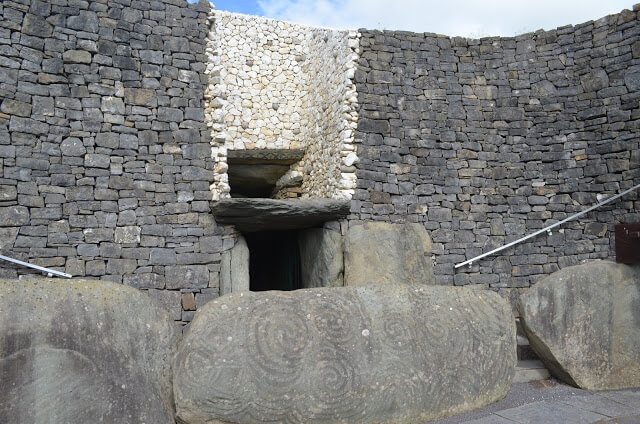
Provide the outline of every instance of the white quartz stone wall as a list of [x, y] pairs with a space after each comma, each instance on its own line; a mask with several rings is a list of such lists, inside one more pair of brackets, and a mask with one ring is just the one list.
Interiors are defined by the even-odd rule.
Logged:
[[308, 48], [311, 53], [305, 62], [309, 83], [310, 124], [304, 132], [309, 141], [302, 165], [304, 174], [303, 187], [303, 194], [310, 197], [336, 197], [350, 199], [354, 192], [356, 180], [354, 162], [356, 158], [356, 148], [353, 143], [355, 130], [357, 126], [357, 95], [354, 80], [358, 49], [357, 33], [322, 29], [312, 29], [307, 38]]
[[213, 133], [212, 152], [217, 164], [215, 180], [212, 189], [214, 200], [229, 197], [226, 156], [229, 149], [306, 149], [305, 158], [293, 168], [303, 174], [302, 197], [331, 197], [350, 198], [355, 188], [355, 169], [351, 166], [356, 159], [353, 135], [357, 122], [356, 107], [357, 99], [354, 80], [358, 49], [358, 33], [315, 28], [259, 17], [215, 11], [210, 15], [211, 29], [209, 48], [209, 69], [210, 83], [206, 115]]

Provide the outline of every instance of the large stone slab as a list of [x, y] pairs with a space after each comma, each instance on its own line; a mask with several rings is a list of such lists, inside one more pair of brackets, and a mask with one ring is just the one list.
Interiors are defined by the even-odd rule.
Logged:
[[349, 214], [350, 208], [350, 202], [345, 200], [319, 198], [313, 199], [293, 199], [289, 200], [257, 198], [235, 198], [211, 202], [211, 210], [217, 222], [223, 224], [234, 224], [238, 230], [249, 232], [275, 230], [283, 230], [307, 228], [329, 221], [340, 219]]
[[342, 240], [340, 232], [325, 228], [311, 228], [313, 229], [301, 230], [298, 234], [298, 243], [300, 252], [302, 284], [304, 288], [327, 287], [338, 287], [343, 286], [343, 263]]
[[174, 424], [170, 360], [178, 341], [178, 333], [164, 310], [160, 309], [145, 293], [126, 286], [99, 281], [38, 279], [33, 281], [0, 280], [0, 287], [0, 396], [0, 422], [28, 424], [61, 423], [77, 424], [94, 423], [159, 423]]
[[361, 225], [351, 226], [347, 232], [344, 243], [345, 276], [344, 281], [346, 286], [358, 286], [372, 284], [386, 284], [390, 283], [411, 284], [435, 284], [435, 280], [432, 263], [430, 258], [432, 249], [431, 240], [425, 228], [421, 225], [416, 223], [396, 224], [380, 222], [367, 222]]
[[586, 264], [565, 268], [540, 281], [521, 297], [518, 305], [523, 326], [533, 348], [545, 363], [553, 375], [575, 386], [590, 390], [616, 389], [640, 386], [640, 266], [634, 267], [602, 261], [595, 261]]
[[494, 292], [432, 286], [379, 285], [375, 286], [307, 289], [290, 292], [250, 292], [224, 296], [209, 303], [198, 311], [187, 335], [181, 344], [174, 363], [174, 388], [178, 419], [190, 424], [203, 423], [416, 423], [464, 412], [492, 403], [506, 395], [515, 371], [516, 355], [515, 326], [510, 305]]
[[224, 252], [221, 259], [220, 284], [220, 295], [250, 290], [250, 279], [249, 268], [250, 252], [245, 238], [239, 235], [236, 241], [234, 247]]

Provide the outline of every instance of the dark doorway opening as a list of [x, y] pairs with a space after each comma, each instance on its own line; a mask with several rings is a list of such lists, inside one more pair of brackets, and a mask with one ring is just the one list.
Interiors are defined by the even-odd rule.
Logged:
[[302, 288], [300, 256], [297, 231], [271, 231], [267, 232], [244, 233], [250, 255], [249, 265], [250, 285], [250, 291], [281, 290], [285, 291], [294, 290]]

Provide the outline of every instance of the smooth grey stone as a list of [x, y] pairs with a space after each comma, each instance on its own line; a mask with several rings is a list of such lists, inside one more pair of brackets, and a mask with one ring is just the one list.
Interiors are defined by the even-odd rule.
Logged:
[[431, 260], [432, 244], [429, 235], [423, 225], [415, 223], [397, 224], [378, 222], [367, 222], [361, 225], [350, 226], [344, 239], [345, 274], [344, 279], [345, 286], [356, 286], [374, 284], [436, 284]]
[[326, 199], [322, 198], [312, 199], [299, 199], [287, 200], [256, 198], [240, 198], [238, 199], [224, 199], [219, 201], [211, 202], [211, 208], [216, 221], [221, 224], [234, 224], [239, 231], [255, 232], [259, 231], [307, 228], [344, 217], [350, 212], [350, 202], [346, 200]]
[[380, 285], [376, 286], [304, 289], [288, 292], [246, 292], [223, 296], [206, 304], [196, 314], [188, 333], [181, 343], [174, 362], [174, 389], [178, 419], [189, 424], [286, 422], [291, 423], [321, 422], [326, 423], [416, 423], [470, 411], [501, 399], [508, 391], [515, 371], [516, 357], [515, 324], [509, 305], [497, 293], [448, 287]]
[[640, 266], [630, 266], [603, 261], [594, 261], [560, 270], [543, 279], [521, 296], [518, 306], [523, 326], [532, 347], [554, 376], [568, 383], [587, 390], [602, 390], [640, 387]]
[[25, 424], [106, 422], [174, 424], [170, 361], [179, 337], [172, 321], [146, 294], [126, 286], [111, 283], [86, 280], [35, 279], [26, 281], [0, 280], [0, 377], [4, 387], [0, 394], [0, 421]]
[[248, 291], [250, 287], [250, 277], [249, 270], [250, 252], [246, 241], [244, 237], [238, 236], [235, 245], [230, 249], [224, 252], [221, 259], [220, 284], [220, 295], [228, 294], [233, 292], [236, 293], [243, 291]]
[[298, 242], [300, 257], [302, 288], [329, 287], [336, 287], [343, 286], [343, 270], [344, 266], [342, 244], [342, 238], [340, 233], [329, 229], [313, 228], [298, 231]]

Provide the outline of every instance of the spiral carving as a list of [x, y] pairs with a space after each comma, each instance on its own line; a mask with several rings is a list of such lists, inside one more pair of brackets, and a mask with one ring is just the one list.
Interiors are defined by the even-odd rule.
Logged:
[[325, 297], [317, 297], [312, 303], [311, 313], [312, 319], [317, 335], [333, 345], [344, 345], [357, 336], [360, 320], [356, 318], [354, 313], [357, 309], [356, 304], [347, 296], [336, 299], [334, 298], [328, 299]]
[[363, 400], [361, 394], [363, 390], [361, 386], [360, 377], [355, 363], [347, 352], [325, 347], [318, 350], [316, 357], [316, 362], [313, 373], [316, 377], [312, 383], [312, 390], [314, 401], [317, 405], [318, 412], [314, 414], [314, 418], [328, 419], [338, 413], [344, 419], [362, 414]]
[[390, 312], [384, 315], [384, 320], [382, 324], [382, 342], [393, 350], [402, 351], [410, 351], [415, 349], [415, 333], [407, 321], [407, 317], [400, 313]]
[[[278, 292], [251, 293], [228, 300], [228, 310], [207, 311], [185, 340], [196, 352], [183, 352], [177, 372], [202, 384], [192, 386], [195, 398], [204, 389], [207, 398], [187, 405], [212, 420], [245, 423], [370, 422], [420, 422], [446, 414], [464, 412], [468, 406], [495, 400], [504, 395], [515, 363], [515, 332], [509, 325], [511, 316], [509, 310], [483, 311], [496, 306], [474, 295], [464, 296], [454, 290], [426, 287], [420, 290], [402, 286], [380, 287], [313, 289], [286, 293]], [[236, 334], [220, 331], [228, 323]], [[202, 324], [204, 319], [215, 326]], [[177, 393], [185, 392], [179, 387]]]
[[256, 305], [251, 312], [249, 352], [250, 356], [249, 364], [267, 383], [281, 386], [290, 384], [294, 382], [301, 370], [301, 359], [309, 341], [307, 322], [299, 311], [296, 304], [292, 302], [283, 302], [275, 308], [266, 303]]

